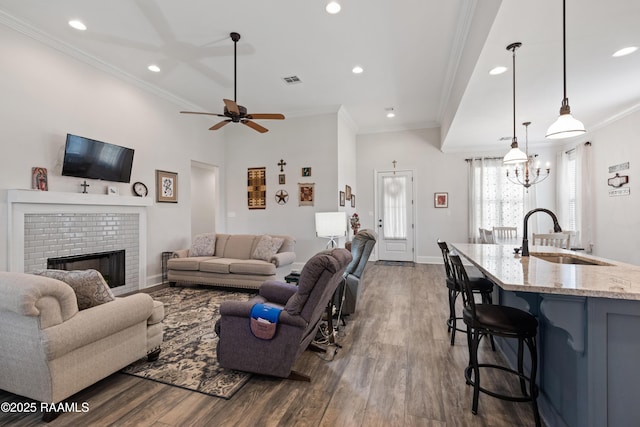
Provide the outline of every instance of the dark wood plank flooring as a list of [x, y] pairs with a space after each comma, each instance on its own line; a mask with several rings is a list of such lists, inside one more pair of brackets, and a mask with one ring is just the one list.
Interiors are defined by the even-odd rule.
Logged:
[[[455, 346], [450, 346], [445, 320], [448, 310], [443, 266], [418, 264], [413, 268], [368, 264], [358, 312], [348, 319], [347, 326], [341, 329], [339, 341], [342, 346], [331, 361], [324, 360], [322, 355], [308, 351], [296, 362], [295, 370], [312, 375], [312, 382], [308, 383], [255, 376], [229, 401], [118, 373], [107, 378], [72, 397], [67, 401], [90, 404], [88, 413], [64, 413], [48, 425], [55, 426], [381, 426], [531, 426], [533, 421], [530, 405], [502, 401], [481, 394], [478, 416], [470, 412], [471, 388], [465, 384], [463, 372], [468, 360], [465, 334], [457, 333]], [[42, 426], [40, 414], [0, 414], [0, 426]], [[480, 358], [487, 361], [499, 360], [499, 356], [484, 342]], [[0, 390], [0, 402], [26, 400]], [[512, 387], [504, 379], [486, 375], [485, 381]]]

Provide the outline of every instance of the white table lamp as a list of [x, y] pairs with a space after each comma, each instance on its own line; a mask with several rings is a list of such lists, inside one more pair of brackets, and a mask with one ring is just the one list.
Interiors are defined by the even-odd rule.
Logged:
[[346, 236], [347, 228], [346, 212], [317, 212], [315, 214], [316, 236], [329, 239], [327, 246], [332, 248], [338, 246], [337, 239], [342, 236]]

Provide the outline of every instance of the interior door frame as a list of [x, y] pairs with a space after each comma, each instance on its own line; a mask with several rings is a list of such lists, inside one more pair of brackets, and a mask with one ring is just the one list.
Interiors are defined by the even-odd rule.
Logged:
[[[411, 211], [413, 220], [411, 230], [408, 232], [412, 234], [413, 247], [412, 256], [412, 260], [415, 264], [417, 257], [417, 242], [416, 238], [417, 232], [417, 214], [416, 191], [416, 169], [411, 169], [383, 170], [373, 169], [374, 192], [373, 196], [374, 202], [374, 222], [373, 226], [375, 231], [379, 234], [378, 228], [379, 208], [379, 200], [378, 177], [379, 173], [410, 172], [412, 177], [411, 188], [411, 196], [412, 202]], [[379, 258], [379, 246], [377, 243], [374, 248], [375, 258], [377, 261]]]

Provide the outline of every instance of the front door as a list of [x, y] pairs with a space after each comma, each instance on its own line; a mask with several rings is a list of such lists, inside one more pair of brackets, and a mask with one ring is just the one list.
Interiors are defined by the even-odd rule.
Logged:
[[376, 210], [377, 228], [379, 237], [378, 244], [378, 259], [393, 261], [414, 261], [414, 235], [413, 212], [413, 171], [393, 171], [391, 172], [377, 172]]

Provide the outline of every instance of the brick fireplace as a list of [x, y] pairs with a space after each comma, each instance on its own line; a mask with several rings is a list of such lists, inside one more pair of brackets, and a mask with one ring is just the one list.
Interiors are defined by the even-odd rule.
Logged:
[[9, 190], [9, 270], [28, 272], [47, 268], [47, 259], [125, 250], [125, 285], [112, 289], [115, 294], [127, 293], [145, 287], [146, 279], [146, 206], [151, 204], [151, 199], [127, 196], [113, 196], [89, 194], [43, 192], [20, 190]]

